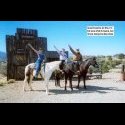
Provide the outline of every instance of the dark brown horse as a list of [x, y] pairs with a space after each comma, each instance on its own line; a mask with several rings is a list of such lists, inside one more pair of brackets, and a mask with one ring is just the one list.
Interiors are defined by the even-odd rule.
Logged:
[[92, 58], [90, 58], [82, 62], [81, 61], [80, 68], [80, 74], [78, 76], [78, 84], [77, 88], [79, 88], [80, 81], [81, 77], [83, 78], [84, 86], [85, 90], [86, 88], [86, 83], [85, 85], [86, 81], [86, 76], [88, 72], [88, 70], [90, 66], [91, 65], [97, 68], [99, 68], [98, 63], [97, 65], [96, 58], [94, 57]]
[[[63, 68], [65, 79], [65, 90], [67, 90], [67, 86], [66, 88], [67, 84], [67, 80], [69, 79], [70, 86], [71, 90], [73, 90], [72, 83], [72, 79], [74, 74], [76, 74], [76, 73], [79, 67], [80, 70], [80, 72], [78, 76], [78, 84], [77, 88], [79, 88], [80, 80], [82, 76], [84, 83], [84, 88], [86, 88], [85, 82], [87, 73], [90, 65], [91, 65], [98, 68], [98, 63], [97, 65], [96, 58], [94, 57], [92, 58], [90, 58], [84, 61], [79, 64], [79, 66], [78, 68], [78, 64], [74, 62], [71, 62], [64, 65], [66, 66], [62, 66]], [[60, 78], [58, 74], [56, 74], [55, 78], [59, 79], [58, 80], [59, 83], [61, 76]], [[62, 71], [62, 68], [61, 69]]]
[[73, 90], [72, 84], [72, 80], [73, 76], [78, 69], [77, 67], [79, 66], [75, 63], [73, 62], [69, 62], [65, 64], [63, 63], [60, 64], [60, 69], [63, 70], [64, 74], [62, 76], [62, 72], [56, 70], [55, 73], [55, 86], [60, 86], [60, 78], [61, 80], [64, 76], [65, 78], [65, 90], [67, 90], [66, 85], [67, 85], [67, 81], [69, 78], [69, 82], [71, 90]]
[[65, 81], [65, 90], [67, 90], [67, 86], [66, 88], [67, 84], [67, 80], [69, 79], [69, 84], [72, 91], [73, 89], [72, 85], [72, 81], [73, 75], [77, 72], [78, 68], [78, 65], [76, 63], [72, 62], [68, 63], [67, 63], [64, 68], [63, 71], [64, 71]]

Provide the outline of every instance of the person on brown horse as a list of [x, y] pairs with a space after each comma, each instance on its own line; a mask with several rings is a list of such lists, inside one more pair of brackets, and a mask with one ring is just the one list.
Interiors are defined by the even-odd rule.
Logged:
[[59, 55], [60, 57], [61, 64], [60, 65], [60, 70], [62, 73], [63, 75], [64, 73], [63, 69], [65, 64], [67, 61], [68, 57], [64, 48], [63, 47], [62, 51], [58, 50], [56, 46], [54, 46], [54, 47]]
[[73, 58], [73, 62], [76, 62], [77, 64], [78, 69], [77, 71], [78, 75], [80, 71], [79, 70], [80, 63], [83, 61], [82, 55], [79, 50], [80, 49], [76, 49], [76, 51], [69, 45], [68, 45], [70, 49], [70, 51], [74, 54]]

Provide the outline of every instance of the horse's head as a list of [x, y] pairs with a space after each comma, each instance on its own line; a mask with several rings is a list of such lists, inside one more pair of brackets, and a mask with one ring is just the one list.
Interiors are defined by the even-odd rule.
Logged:
[[95, 68], [99, 68], [99, 66], [96, 60], [96, 57], [94, 57], [90, 59], [90, 65], [94, 66]]

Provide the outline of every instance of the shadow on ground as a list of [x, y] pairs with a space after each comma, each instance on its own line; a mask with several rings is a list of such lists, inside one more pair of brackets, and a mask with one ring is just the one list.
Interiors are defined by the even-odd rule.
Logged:
[[[73, 94], [77, 93], [75, 94], [79, 93], [77, 94], [81, 93], [85, 94], [83, 93], [98, 93], [102, 94], [111, 93], [113, 91], [125, 91], [125, 90], [121, 90], [116, 87], [102, 87], [89, 85], [88, 84], [87, 89], [83, 89], [85, 88], [82, 86], [78, 89], [75, 88], [77, 87], [73, 87], [73, 91], [70, 91], [72, 90], [68, 87], [67, 86], [67, 91], [63, 90], [65, 89], [61, 87], [61, 90], [58, 86], [56, 89], [49, 89], [49, 92], [57, 95], [60, 94]], [[41, 92], [45, 92], [45, 90], [34, 90], [32, 91]]]

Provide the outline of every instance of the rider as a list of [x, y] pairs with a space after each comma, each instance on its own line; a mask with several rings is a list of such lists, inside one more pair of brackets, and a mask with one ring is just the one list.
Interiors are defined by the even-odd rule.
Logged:
[[[61, 64], [59, 65], [63, 66], [64, 64], [67, 60], [68, 59], [65, 49], [63, 47], [62, 51], [58, 50], [55, 45], [54, 47], [57, 51], [60, 56], [60, 58]], [[60, 72], [61, 71], [63, 74], [64, 72], [63, 71], [63, 67], [62, 66]]]
[[36, 66], [35, 69], [36, 67], [36, 72], [34, 78], [37, 79], [39, 73], [41, 68], [41, 64], [44, 63], [45, 63], [45, 54], [43, 52], [42, 48], [39, 48], [38, 52], [37, 50], [33, 48], [31, 44], [28, 44], [29, 47], [36, 53], [38, 57], [36, 63], [35, 61]]
[[76, 49], [76, 51], [72, 49], [73, 48], [69, 45], [68, 45], [72, 53], [74, 54], [73, 59], [74, 62], [77, 62], [78, 71], [77, 72], [78, 74], [80, 72], [79, 69], [80, 71], [79, 67], [80, 63], [83, 59], [81, 54], [79, 50], [80, 49]]

